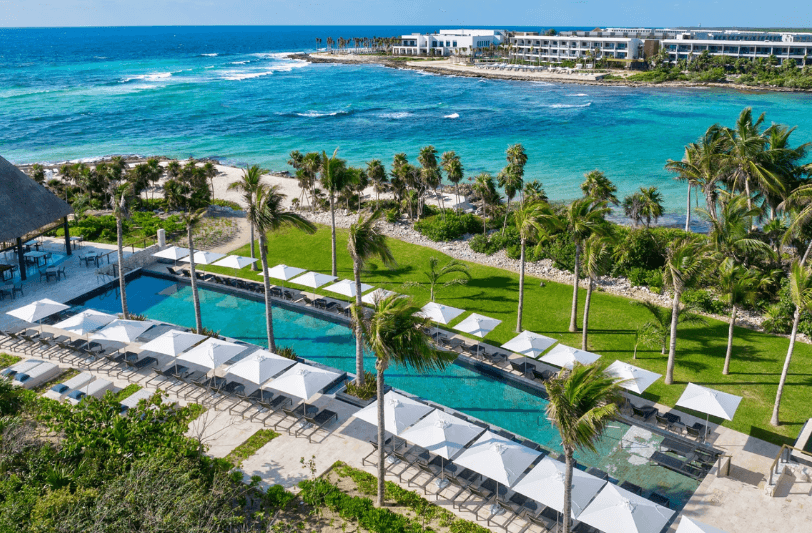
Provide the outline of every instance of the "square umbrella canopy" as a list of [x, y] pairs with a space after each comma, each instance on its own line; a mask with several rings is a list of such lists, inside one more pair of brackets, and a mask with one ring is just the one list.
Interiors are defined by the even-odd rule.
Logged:
[[340, 374], [312, 366], [300, 363], [296, 363], [281, 375], [267, 384], [267, 386], [281, 392], [286, 393], [306, 400], [342, 376]]
[[712, 389], [689, 383], [680, 398], [676, 403], [676, 405], [711, 415], [728, 420], [732, 420], [735, 413], [742, 398], [734, 395]]
[[80, 335], [85, 335], [102, 327], [115, 320], [116, 316], [89, 309], [78, 314], [56, 324], [53, 327], [74, 333]]
[[178, 260], [189, 256], [189, 249], [175, 246], [172, 246], [168, 248], [152, 255], [156, 257], [165, 259]]
[[176, 330], [170, 330], [151, 341], [141, 346], [142, 351], [148, 351], [165, 355], [176, 357], [189, 348], [206, 339], [206, 337], [194, 333]]
[[138, 337], [156, 324], [150, 321], [125, 320], [118, 319], [111, 322], [103, 328], [94, 333], [90, 338], [94, 340], [101, 340], [118, 342], [122, 342], [126, 344], [132, 343]]
[[725, 531], [684, 516], [681, 519], [679, 526], [676, 533], [726, 533]]
[[587, 507], [579, 516], [579, 520], [606, 533], [659, 533], [670, 519], [674, 512], [612, 484], [608, 482]]
[[475, 438], [482, 433], [484, 429], [455, 416], [446, 413], [441, 410], [435, 409], [411, 427], [402, 432], [401, 437], [445, 459], [451, 459]]
[[213, 338], [210, 338], [178, 357], [177, 361], [184, 361], [210, 369], [214, 369], [226, 362], [233, 357], [248, 349], [244, 346]]
[[503, 321], [491, 318], [476, 313], [472, 313], [461, 322], [454, 327], [454, 329], [483, 338]]
[[31, 303], [8, 312], [7, 314], [30, 323], [38, 322], [47, 317], [69, 308], [70, 306], [48, 299], [43, 299]]
[[373, 291], [367, 294], [362, 297], [362, 302], [372, 305], [375, 305], [376, 301], [384, 299], [392, 295], [397, 294], [393, 291], [391, 291], [380, 288], [378, 288]]
[[[384, 430], [394, 435], [399, 435], [410, 426], [432, 411], [433, 408], [404, 396], [394, 391], [388, 391], [384, 397]], [[377, 413], [377, 400], [353, 415], [377, 427], [378, 422]]]
[[509, 487], [518, 479], [527, 468], [541, 453], [522, 445], [497, 435], [490, 431], [486, 431], [476, 442], [455, 459], [455, 464], [470, 469]]
[[[195, 264], [205, 265], [209, 265], [222, 258], [225, 257], [225, 254], [218, 253], [206, 251], [197, 251], [194, 255]], [[191, 261], [188, 255], [184, 258], [180, 261], [190, 263]]]
[[264, 350], [259, 350], [250, 354], [228, 368], [226, 375], [241, 378], [258, 385], [263, 383], [281, 372], [294, 365], [295, 361], [280, 356], [271, 352]]
[[615, 361], [606, 369], [606, 373], [610, 375], [625, 380], [618, 385], [637, 394], [641, 394], [662, 375], [654, 372], [649, 371], [621, 361]]
[[506, 343], [501, 346], [505, 349], [528, 357], [536, 357], [542, 353], [557, 342], [555, 339], [548, 337], [526, 330], [521, 333]]
[[[353, 298], [356, 296], [356, 288], [354, 280], [341, 280], [323, 289], [325, 290]], [[367, 284], [361, 283], [361, 292], [363, 293], [373, 288], [373, 286]]]
[[[514, 491], [534, 500], [559, 512], [563, 512], [564, 504], [564, 497], [566, 464], [547, 456], [513, 487]], [[571, 517], [576, 519], [607, 482], [580, 470], [574, 468], [572, 480]]]
[[258, 261], [259, 259], [247, 257], [236, 255], [229, 255], [212, 264], [216, 266], [231, 268], [236, 269], [241, 269]]
[[447, 324], [465, 311], [462, 309], [447, 306], [433, 302], [430, 302], [424, 306], [418, 314], [421, 316], [428, 318], [434, 322], [442, 324]]
[[335, 280], [339, 278], [333, 276], [327, 275], [312, 271], [311, 271], [291, 280], [291, 283], [307, 286], [315, 289]]
[[565, 345], [559, 344], [544, 356], [540, 358], [540, 361], [556, 366], [566, 368], [572, 368], [575, 362], [578, 362], [585, 365], [593, 363], [599, 359], [600, 355], [570, 347]]
[[[272, 278], [287, 281], [305, 272], [307, 270], [282, 264], [281, 264], [267, 269], [268, 276]], [[260, 273], [261, 277], [265, 273]]]

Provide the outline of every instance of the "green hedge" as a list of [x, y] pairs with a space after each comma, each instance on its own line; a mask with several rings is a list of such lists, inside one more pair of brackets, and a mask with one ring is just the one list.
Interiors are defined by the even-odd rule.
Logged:
[[450, 210], [446, 210], [445, 215], [440, 214], [427, 217], [416, 222], [414, 228], [419, 232], [431, 240], [436, 242], [441, 241], [447, 241], [457, 239], [466, 234], [481, 233], [483, 229], [481, 220], [473, 214], [468, 213], [460, 214]]

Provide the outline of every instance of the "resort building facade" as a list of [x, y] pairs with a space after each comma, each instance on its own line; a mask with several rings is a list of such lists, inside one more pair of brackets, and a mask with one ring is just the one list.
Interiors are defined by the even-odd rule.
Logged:
[[452, 54], [469, 54], [473, 48], [488, 48], [500, 45], [506, 41], [507, 32], [500, 30], [480, 30], [458, 29], [456, 30], [441, 30], [437, 33], [427, 34], [416, 33], [402, 36], [400, 44], [393, 47], [393, 54], [398, 55], [429, 56], [448, 56]]
[[[509, 48], [511, 58], [516, 58], [528, 61], [548, 63], [560, 63], [564, 61], [578, 61], [585, 58], [598, 57], [621, 59], [637, 59], [642, 51], [642, 40], [636, 37], [614, 36], [586, 36], [568, 35], [543, 36], [536, 32], [515, 33], [510, 39]], [[594, 32], [577, 32], [581, 33], [596, 33]]]
[[662, 45], [668, 53], [671, 63], [683, 59], [688, 60], [701, 54], [706, 51], [713, 56], [724, 56], [753, 59], [775, 57], [780, 64], [792, 58], [798, 66], [803, 66], [812, 50], [812, 33], [765, 32], [730, 30], [707, 30], [703, 31], [685, 31], [662, 41]]

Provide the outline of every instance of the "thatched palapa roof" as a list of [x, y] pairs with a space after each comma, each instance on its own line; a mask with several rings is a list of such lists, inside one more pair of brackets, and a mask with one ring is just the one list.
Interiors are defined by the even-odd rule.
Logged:
[[8, 161], [0, 156], [0, 241], [10, 241], [49, 224], [62, 218], [73, 212], [70, 206], [43, 186], [37, 183]]

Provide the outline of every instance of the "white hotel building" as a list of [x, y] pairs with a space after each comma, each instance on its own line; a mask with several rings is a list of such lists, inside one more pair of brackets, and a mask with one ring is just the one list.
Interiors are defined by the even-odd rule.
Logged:
[[437, 33], [431, 34], [418, 34], [402, 35], [400, 44], [393, 47], [393, 54], [400, 55], [427, 56], [431, 55], [440, 56], [448, 56], [452, 53], [470, 53], [472, 48], [486, 48], [492, 45], [498, 46], [506, 40], [506, 32], [499, 30], [477, 30], [460, 29], [456, 30], [441, 30]]
[[773, 54], [781, 65], [786, 59], [794, 59], [799, 66], [803, 65], [805, 56], [812, 55], [812, 33], [762, 32], [731, 30], [683, 30], [671, 38], [662, 40], [662, 45], [668, 53], [671, 62], [698, 56], [705, 51], [714, 56], [722, 55], [737, 58], [768, 58]]

